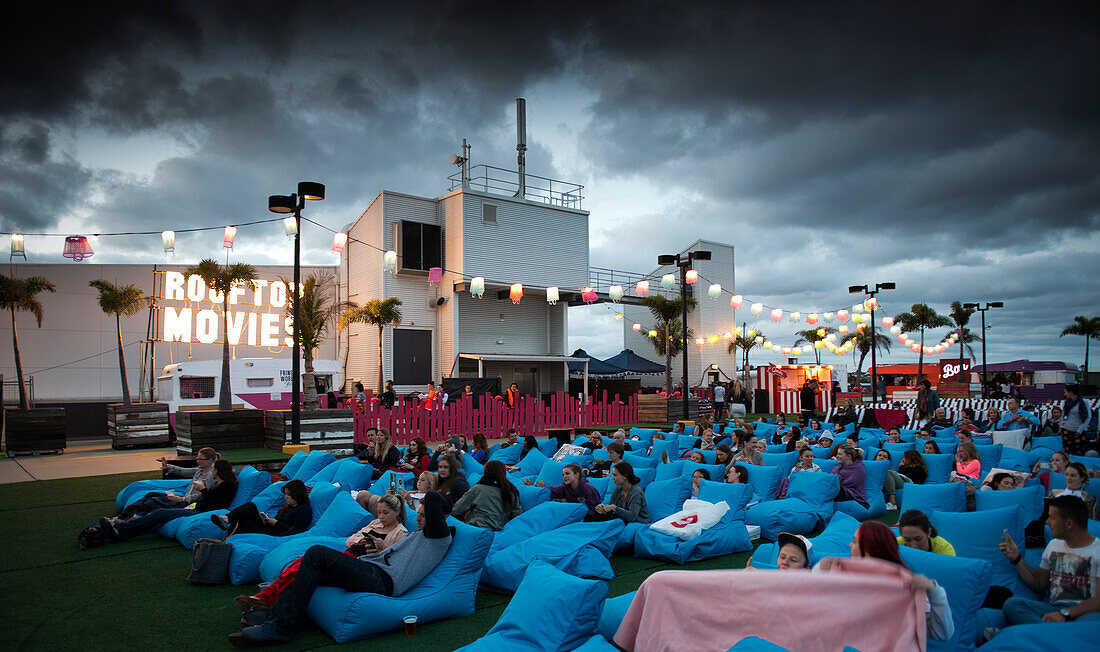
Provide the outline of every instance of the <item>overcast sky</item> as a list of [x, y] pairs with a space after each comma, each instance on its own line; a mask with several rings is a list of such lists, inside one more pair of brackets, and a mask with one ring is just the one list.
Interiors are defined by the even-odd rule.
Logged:
[[[989, 360], [1054, 359], [1082, 363], [1084, 339], [1057, 336], [1074, 315], [1100, 315], [1100, 26], [1095, 3], [748, 3], [632, 2], [628, 3], [316, 2], [87, 3], [68, 8], [41, 1], [2, 10], [10, 32], [0, 45], [7, 63], [0, 84], [0, 230], [68, 234], [213, 226], [266, 218], [266, 195], [291, 192], [302, 178], [327, 184], [328, 199], [310, 205], [307, 215], [335, 229], [353, 221], [381, 189], [434, 197], [447, 190], [448, 158], [464, 137], [473, 142], [473, 163], [514, 166], [514, 97], [528, 98], [529, 172], [585, 185], [592, 265], [648, 273], [658, 256], [704, 237], [736, 246], [736, 291], [753, 300], [805, 313], [854, 303], [847, 286], [893, 280], [899, 289], [881, 297], [889, 314], [923, 301], [944, 313], [951, 301], [1003, 300], [1007, 308], [989, 313]], [[621, 326], [607, 306], [570, 312], [570, 346], [608, 357], [622, 348]], [[276, 225], [241, 229], [234, 256], [248, 263], [290, 263], [292, 251]], [[102, 238], [94, 262], [163, 262], [158, 238]], [[177, 237], [177, 263], [219, 254], [218, 233]], [[336, 264], [329, 233], [304, 228], [303, 263]], [[62, 262], [60, 238], [27, 237], [30, 262]], [[793, 340], [794, 325], [763, 323], [774, 341]], [[895, 344], [890, 361], [913, 362], [917, 356]]]

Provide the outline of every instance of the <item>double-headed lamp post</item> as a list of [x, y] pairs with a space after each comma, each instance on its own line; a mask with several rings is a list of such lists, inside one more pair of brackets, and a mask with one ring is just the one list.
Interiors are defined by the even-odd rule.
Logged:
[[[870, 346], [872, 359], [871, 366], [872, 405], [878, 402], [877, 387], [877, 375], [876, 336], [875, 310], [877, 307], [877, 300], [871, 303], [871, 333]], [[868, 285], [854, 286], [849, 287], [849, 293], [865, 293], [871, 298], [875, 297], [881, 290], [895, 290], [896, 284], [892, 282], [886, 282], [884, 283], [875, 283], [873, 290]]]
[[[300, 232], [301, 212], [307, 200], [319, 201], [325, 199], [325, 186], [319, 182], [298, 182], [297, 192], [289, 195], [273, 195], [269, 197], [269, 211], [280, 214], [293, 214], [294, 219], [293, 226], [294, 249], [293, 268], [293, 315], [292, 382], [292, 405], [291, 444], [300, 444], [300, 431], [301, 339], [299, 327], [300, 313]], [[290, 225], [286, 224], [286, 231], [290, 232]]]
[[[662, 266], [678, 266], [680, 271], [680, 281], [682, 317], [682, 364], [683, 372], [682, 389], [683, 419], [688, 419], [689, 411], [688, 373], [687, 298], [687, 273], [694, 260], [711, 260], [711, 251], [692, 251], [685, 254], [665, 255], [658, 256], [658, 264]], [[666, 337], [670, 337], [670, 333], [665, 332]], [[670, 346], [666, 341], [665, 346]]]
[[981, 320], [982, 336], [981, 334], [983, 368], [981, 376], [982, 390], [982, 395], [985, 396], [986, 384], [987, 365], [986, 356], [986, 334], [985, 313], [992, 308], [1004, 308], [1004, 303], [1000, 301], [994, 302], [987, 302], [983, 308], [980, 303], [964, 303], [962, 308], [975, 310], [981, 313]]

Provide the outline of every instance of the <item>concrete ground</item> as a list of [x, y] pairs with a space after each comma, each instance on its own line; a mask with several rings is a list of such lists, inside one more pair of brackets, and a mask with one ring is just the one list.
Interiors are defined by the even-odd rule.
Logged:
[[25, 455], [0, 459], [0, 484], [4, 484], [36, 480], [44, 480], [158, 470], [160, 465], [154, 460], [159, 457], [176, 457], [175, 446], [126, 450], [115, 450], [111, 448], [111, 439], [106, 438], [70, 440], [63, 454], [44, 453], [37, 456]]

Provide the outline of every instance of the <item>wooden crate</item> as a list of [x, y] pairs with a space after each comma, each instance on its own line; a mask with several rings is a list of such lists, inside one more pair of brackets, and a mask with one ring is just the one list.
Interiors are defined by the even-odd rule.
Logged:
[[140, 445], [166, 445], [170, 443], [170, 437], [168, 413], [168, 405], [163, 403], [140, 403], [127, 406], [120, 404], [108, 404], [107, 411], [108, 433], [112, 440], [112, 449]]
[[262, 448], [264, 444], [264, 410], [241, 409], [230, 411], [181, 411], [176, 414], [177, 451], [181, 455], [192, 455], [202, 447], [211, 447], [217, 450], [226, 450], [248, 448]]
[[66, 445], [66, 413], [64, 408], [41, 408], [29, 410], [5, 410], [5, 431], [6, 449], [9, 454], [47, 452], [62, 452]]
[[668, 403], [666, 398], [656, 394], [640, 394], [638, 397], [638, 421], [641, 423], [668, 423]]
[[[327, 409], [304, 411], [300, 412], [300, 441], [312, 450], [326, 450], [338, 455], [350, 455], [353, 449], [354, 437], [354, 424], [351, 409]], [[266, 415], [265, 444], [268, 449], [282, 450], [283, 445], [291, 443], [291, 410], [267, 410]]]

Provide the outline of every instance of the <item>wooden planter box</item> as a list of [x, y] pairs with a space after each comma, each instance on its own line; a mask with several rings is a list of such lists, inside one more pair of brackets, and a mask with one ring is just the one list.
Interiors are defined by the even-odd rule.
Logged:
[[[656, 394], [644, 394], [638, 396], [638, 423], [651, 423], [655, 424], [670, 423], [685, 419], [683, 411], [682, 398], [666, 398]], [[689, 414], [686, 419], [698, 421], [700, 414], [698, 399], [692, 398], [689, 402]]]
[[264, 410], [236, 409], [232, 411], [178, 411], [176, 418], [177, 451], [181, 455], [194, 455], [196, 451], [204, 447], [211, 447], [217, 450], [260, 448], [264, 447]]
[[[309, 446], [311, 450], [324, 450], [339, 455], [351, 455], [354, 441], [354, 429], [351, 409], [327, 409], [300, 412], [300, 442]], [[291, 410], [267, 410], [266, 415], [266, 448], [280, 451], [285, 444], [291, 444]]]
[[121, 404], [107, 404], [108, 433], [112, 440], [112, 449], [140, 445], [166, 445], [170, 443], [170, 437], [168, 413], [168, 405], [161, 403], [139, 403], [125, 407]]
[[64, 408], [41, 408], [29, 410], [5, 410], [5, 429], [6, 449], [9, 454], [47, 452], [61, 453], [66, 446], [66, 413]]

